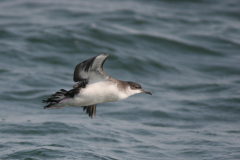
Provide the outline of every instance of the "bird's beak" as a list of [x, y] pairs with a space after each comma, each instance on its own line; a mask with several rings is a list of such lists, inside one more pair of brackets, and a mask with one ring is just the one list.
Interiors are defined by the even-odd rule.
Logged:
[[148, 94], [152, 95], [152, 93], [147, 91], [142, 90], [142, 92]]

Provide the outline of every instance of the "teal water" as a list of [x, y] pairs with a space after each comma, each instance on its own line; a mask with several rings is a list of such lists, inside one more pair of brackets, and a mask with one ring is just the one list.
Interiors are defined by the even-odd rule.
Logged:
[[[0, 4], [0, 102], [0, 159], [107, 159], [172, 159], [240, 159], [240, 39], [240, 2], [236, 0], [197, 0], [193, 1], [185, 0], [160, 0], [142, 1], [136, 0], [122, 1], [98, 0], [69, 1], [37, 0], [33, 1], [29, 0], [12, 1], [2, 0]], [[41, 101], [62, 88], [69, 90], [73, 84], [72, 78], [74, 67], [81, 62], [100, 53], [106, 53], [110, 55], [104, 65], [104, 70], [112, 77], [123, 80], [139, 82], [145, 90], [153, 92], [153, 96], [142, 94], [135, 95], [119, 102], [99, 104], [95, 118], [91, 119], [78, 107], [44, 110]]]

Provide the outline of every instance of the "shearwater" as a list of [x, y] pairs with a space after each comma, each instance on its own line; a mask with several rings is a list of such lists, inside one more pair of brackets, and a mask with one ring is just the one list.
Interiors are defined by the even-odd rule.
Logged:
[[47, 100], [43, 100], [43, 103], [49, 103], [43, 108], [45, 109], [60, 108], [64, 106], [82, 106], [88, 115], [92, 118], [93, 114], [95, 118], [97, 104], [108, 102], [112, 102], [122, 100], [132, 95], [140, 93], [144, 93], [152, 95], [152, 93], [143, 90], [140, 84], [134, 82], [124, 81], [119, 80], [112, 78], [106, 74], [103, 70], [103, 65], [105, 61], [109, 55], [104, 53], [91, 58], [81, 63], [76, 66], [74, 72], [73, 79], [76, 83], [71, 90], [67, 91], [62, 89], [54, 94], [49, 98]]

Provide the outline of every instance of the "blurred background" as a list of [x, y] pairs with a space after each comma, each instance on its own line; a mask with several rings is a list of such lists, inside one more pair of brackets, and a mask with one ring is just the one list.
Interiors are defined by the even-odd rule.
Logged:
[[[240, 21], [240, 1], [236, 0], [130, 0], [73, 0], [69, 1], [63, 0], [0, 0], [0, 7], [0, 113], [0, 159], [101, 159], [105, 160], [128, 159], [240, 159]], [[92, 119], [79, 107], [44, 110], [41, 101], [62, 88], [67, 90], [71, 89], [74, 83], [72, 79], [74, 68], [77, 64], [101, 53], [106, 53], [110, 55], [104, 65], [104, 69], [111, 77], [140, 83], [145, 90], [153, 92], [153, 96], [138, 94], [119, 102], [98, 104], [96, 117]]]

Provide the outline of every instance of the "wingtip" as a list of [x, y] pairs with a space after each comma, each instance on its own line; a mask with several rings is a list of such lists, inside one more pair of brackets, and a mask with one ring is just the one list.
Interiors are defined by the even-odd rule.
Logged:
[[105, 53], [103, 53], [99, 55], [106, 56], [108, 57], [109, 55]]

